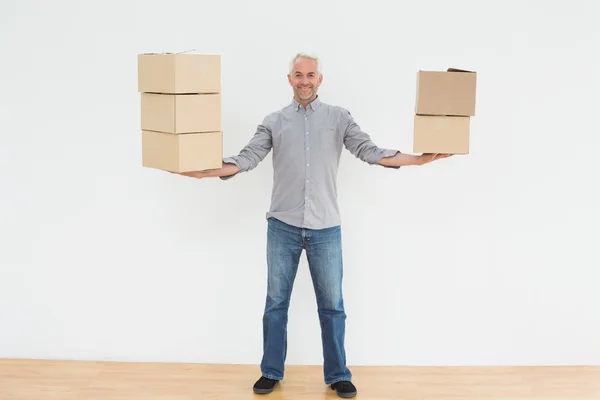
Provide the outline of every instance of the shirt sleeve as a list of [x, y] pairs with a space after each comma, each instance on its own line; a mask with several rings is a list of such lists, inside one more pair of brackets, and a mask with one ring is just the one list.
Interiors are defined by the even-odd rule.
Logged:
[[[372, 140], [369, 134], [363, 131], [353, 118], [349, 111], [342, 109], [341, 121], [342, 129], [344, 129], [344, 145], [349, 152], [359, 159], [371, 165], [377, 165], [382, 158], [393, 156], [399, 152], [398, 150], [383, 148], [377, 146]], [[400, 167], [386, 167], [397, 169]]]
[[240, 170], [238, 173], [233, 175], [220, 177], [223, 181], [231, 178], [242, 172], [247, 172], [253, 169], [265, 158], [272, 148], [272, 136], [273, 116], [271, 115], [265, 117], [262, 123], [258, 125], [255, 133], [248, 143], [243, 148], [238, 155], [227, 157], [223, 159], [223, 163], [234, 163]]

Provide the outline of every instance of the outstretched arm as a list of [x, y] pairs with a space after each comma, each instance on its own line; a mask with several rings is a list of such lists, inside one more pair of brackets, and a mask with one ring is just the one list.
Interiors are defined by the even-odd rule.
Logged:
[[450, 157], [453, 154], [431, 154], [427, 153], [420, 155], [415, 155], [398, 153], [393, 156], [389, 157], [384, 157], [379, 161], [379, 165], [390, 167], [413, 166], [417, 166], [424, 165], [433, 161], [444, 158]]
[[380, 165], [393, 168], [399, 167], [388, 162], [382, 163], [383, 160], [397, 156], [400, 152], [397, 150], [382, 148], [378, 147], [372, 140], [369, 134], [363, 131], [359, 125], [355, 121], [349, 111], [343, 109], [340, 119], [340, 124], [344, 132], [344, 145], [349, 152], [359, 159], [371, 165]]
[[353, 118], [349, 112], [344, 110], [341, 119], [342, 126], [345, 127], [344, 142], [345, 147], [354, 155], [358, 158], [370, 164], [375, 164], [390, 168], [399, 168], [403, 166], [417, 166], [424, 165], [439, 159], [450, 157], [451, 154], [427, 154], [418, 155], [404, 154], [397, 150], [382, 148], [378, 147], [371, 139], [370, 135], [363, 131]]
[[266, 156], [272, 150], [272, 144], [271, 115], [264, 119], [262, 124], [258, 125], [257, 130], [246, 146], [242, 149], [238, 155], [225, 158], [221, 168], [212, 170], [185, 172], [178, 174], [195, 178], [218, 177], [224, 180], [231, 178], [240, 172], [246, 172], [255, 168]]

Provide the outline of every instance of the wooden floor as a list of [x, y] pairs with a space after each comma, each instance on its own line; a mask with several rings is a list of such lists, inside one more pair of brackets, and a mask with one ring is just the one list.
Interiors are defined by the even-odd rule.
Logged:
[[[258, 366], [183, 364], [90, 362], [0, 359], [0, 400], [205, 400], [228, 399], [301, 400], [338, 399], [334, 392], [323, 384], [322, 367], [287, 367], [285, 380], [270, 395], [254, 395], [252, 385], [259, 375]], [[353, 367], [354, 380], [359, 392], [356, 399], [381, 400], [385, 399], [430, 400], [473, 400], [478, 399], [511, 400], [600, 399], [600, 367]]]

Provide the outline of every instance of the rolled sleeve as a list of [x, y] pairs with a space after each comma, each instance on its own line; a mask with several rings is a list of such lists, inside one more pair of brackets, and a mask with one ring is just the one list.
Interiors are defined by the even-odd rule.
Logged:
[[[376, 145], [372, 140], [369, 134], [363, 131], [357, 123], [356, 123], [348, 110], [342, 110], [341, 123], [344, 130], [345, 128], [344, 139], [344, 145], [349, 152], [359, 159], [371, 165], [378, 165], [382, 158], [393, 156], [399, 152], [398, 150], [383, 148]], [[400, 167], [387, 167], [397, 169]]]
[[228, 157], [223, 159], [224, 164], [225, 163], [230, 163], [235, 165], [241, 170], [235, 174], [227, 176], [221, 176], [220, 179], [223, 180], [227, 180], [232, 178], [238, 174], [242, 171], [242, 168], [238, 159], [240, 157], [236, 156], [233, 156], [235, 157]]
[[[400, 151], [391, 149], [381, 149], [382, 154], [379, 158], [376, 163], [380, 163], [378, 162], [383, 158], [388, 157], [392, 157], [399, 153], [400, 153]], [[398, 169], [401, 167], [399, 166], [384, 166], [386, 165], [382, 166], [385, 168]]]
[[257, 167], [258, 164], [265, 158], [272, 148], [272, 124], [273, 118], [271, 114], [263, 120], [262, 124], [258, 125], [255, 134], [239, 153], [238, 155], [224, 158], [222, 162], [235, 164], [240, 170], [237, 174], [221, 177], [222, 180], [226, 180], [231, 178], [242, 172], [247, 172]]

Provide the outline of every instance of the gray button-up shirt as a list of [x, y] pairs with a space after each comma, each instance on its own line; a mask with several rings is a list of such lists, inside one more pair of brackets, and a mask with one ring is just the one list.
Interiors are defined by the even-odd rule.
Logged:
[[[225, 158], [223, 162], [236, 164], [242, 172], [253, 170], [273, 149], [274, 185], [272, 191], [271, 206], [266, 218], [273, 217], [294, 226], [312, 229], [323, 229], [341, 224], [337, 195], [337, 172], [343, 146], [359, 159], [372, 165], [376, 164], [384, 157], [395, 155], [399, 151], [381, 148], [374, 144], [369, 135], [362, 131], [347, 109], [323, 103], [318, 97], [305, 108], [294, 100], [287, 106], [266, 116], [249, 142], [237, 156]], [[234, 176], [221, 177], [224, 181]]]

